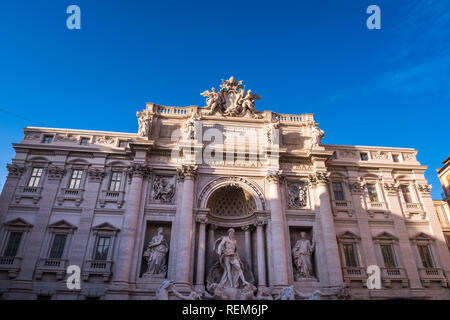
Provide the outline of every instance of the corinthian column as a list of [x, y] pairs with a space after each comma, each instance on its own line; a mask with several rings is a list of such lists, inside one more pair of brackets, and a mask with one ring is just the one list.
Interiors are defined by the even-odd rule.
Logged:
[[190, 285], [191, 254], [193, 230], [193, 211], [194, 189], [194, 183], [197, 167], [195, 166], [184, 166], [177, 171], [180, 177], [184, 178], [183, 188], [183, 192], [179, 217], [179, 226], [180, 226], [178, 234], [178, 253], [176, 271], [176, 276], [175, 283], [183, 285]]
[[319, 207], [320, 219], [322, 230], [322, 239], [324, 242], [324, 247], [327, 265], [326, 268], [328, 271], [328, 281], [331, 286], [337, 286], [342, 284], [342, 273], [340, 264], [338, 247], [336, 239], [336, 234], [334, 226], [334, 221], [330, 205], [330, 199], [327, 184], [328, 180], [325, 172], [317, 172], [309, 177], [312, 187], [316, 189], [315, 196], [315, 200]]
[[207, 222], [205, 217], [198, 217], [197, 222], [199, 226], [198, 246], [197, 257], [197, 264], [196, 285], [201, 289], [205, 288], [204, 287], [205, 260], [206, 234], [206, 222]]
[[264, 233], [264, 225], [268, 222], [259, 218], [256, 223], [257, 235], [257, 253], [258, 275], [258, 286], [259, 288], [264, 287], [266, 287], [266, 265], [265, 256]]
[[288, 286], [288, 262], [286, 242], [285, 221], [281, 203], [279, 186], [279, 182], [281, 178], [280, 172], [272, 172], [274, 171], [268, 173], [266, 178], [269, 183], [269, 195], [268, 195], [271, 211], [271, 230], [273, 254], [273, 264], [275, 267], [274, 278], [274, 285], [280, 287]]
[[149, 169], [145, 165], [136, 163], [129, 168], [129, 174], [131, 179], [131, 184], [127, 194], [126, 207], [118, 253], [117, 257], [116, 266], [113, 283], [114, 286], [128, 286], [130, 278], [131, 267], [134, 249], [135, 237], [137, 232], [139, 211], [141, 200], [143, 178], [149, 173]]

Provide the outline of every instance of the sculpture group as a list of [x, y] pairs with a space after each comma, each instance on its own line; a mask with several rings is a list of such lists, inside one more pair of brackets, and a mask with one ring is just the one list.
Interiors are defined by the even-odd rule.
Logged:
[[247, 115], [253, 118], [259, 118], [263, 117], [255, 110], [255, 100], [262, 98], [250, 90], [245, 91], [243, 84], [242, 86], [243, 81], [236, 81], [232, 75], [228, 80], [222, 80], [221, 89], [218, 91], [213, 87], [211, 91], [207, 90], [201, 93], [202, 96], [207, 97], [205, 109], [209, 110], [208, 115], [212, 115], [218, 112], [225, 116], [241, 117]]

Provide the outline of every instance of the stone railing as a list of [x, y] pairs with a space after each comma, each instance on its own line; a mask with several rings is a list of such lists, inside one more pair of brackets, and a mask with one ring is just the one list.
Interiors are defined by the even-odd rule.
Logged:
[[392, 267], [390, 268], [381, 268], [382, 275], [382, 279], [384, 284], [387, 288], [391, 287], [391, 283], [392, 281], [401, 282], [404, 288], [408, 287], [408, 278], [405, 269], [397, 267]]
[[16, 203], [20, 203], [22, 199], [28, 198], [32, 199], [34, 204], [37, 204], [41, 198], [42, 188], [42, 187], [19, 186], [16, 191], [15, 196], [15, 201]]
[[344, 267], [342, 268], [343, 272], [343, 277], [345, 282], [349, 283], [353, 281], [359, 281], [363, 283], [363, 286], [366, 286], [367, 275], [364, 267]]
[[110, 280], [112, 273], [112, 266], [113, 262], [108, 260], [86, 260], [84, 263], [82, 275], [84, 281], [88, 281], [89, 280], [89, 276], [96, 275], [102, 276], [104, 281], [106, 282]]
[[52, 273], [56, 274], [56, 278], [59, 280], [62, 280], [66, 272], [66, 268], [68, 263], [68, 259], [62, 259], [44, 258], [40, 258], [37, 266], [36, 269], [35, 276], [36, 274], [36, 279], [42, 279], [43, 272], [44, 273]]
[[189, 114], [189, 108], [180, 107], [162, 106], [157, 106], [155, 112], [160, 115], [166, 115], [170, 116], [183, 117]]
[[282, 123], [306, 123], [314, 121], [313, 116], [312, 114], [291, 115], [287, 114], [279, 114], [273, 113], [272, 117], [274, 121], [275, 120], [279, 120]]
[[442, 287], [447, 287], [447, 280], [442, 269], [440, 268], [419, 268], [419, 273], [422, 283], [424, 287], [428, 287], [431, 281], [432, 282], [441, 282]]
[[99, 202], [101, 207], [105, 207], [106, 203], [110, 202], [111, 203], [117, 203], [118, 208], [122, 207], [124, 202], [125, 192], [123, 191], [114, 191], [102, 190], [101, 195], [99, 199]]
[[76, 206], [79, 206], [83, 200], [84, 189], [76, 189], [62, 188], [57, 198], [58, 205], [62, 205], [64, 201], [68, 200], [75, 201]]
[[7, 271], [8, 273], [9, 278], [15, 278], [18, 274], [20, 270], [22, 259], [22, 257], [14, 257], [0, 256], [0, 270]]

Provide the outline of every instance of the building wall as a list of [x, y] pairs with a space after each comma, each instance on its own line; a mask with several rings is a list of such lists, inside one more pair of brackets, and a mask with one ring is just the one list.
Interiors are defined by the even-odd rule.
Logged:
[[[229, 226], [238, 229], [240, 249], [245, 247], [246, 231], [250, 237], [249, 254], [256, 285], [261, 288], [270, 287], [275, 293], [284, 286], [293, 284], [301, 292], [311, 292], [318, 288], [329, 298], [336, 298], [345, 282], [353, 299], [382, 299], [395, 297], [449, 299], [447, 280], [450, 274], [450, 256], [424, 173], [426, 169], [416, 159], [417, 150], [412, 149], [332, 145], [313, 146], [313, 130], [317, 125], [311, 115], [279, 115], [265, 111], [261, 119], [242, 118], [238, 119], [201, 115], [202, 133], [209, 128], [217, 128], [225, 136], [224, 147], [230, 139], [229, 132], [243, 134], [249, 130], [255, 130], [258, 151], [277, 150], [277, 156], [265, 154], [252, 163], [237, 157], [211, 163], [196, 162], [194, 150], [205, 150], [205, 145], [185, 138], [186, 122], [199, 107], [177, 108], [148, 104], [146, 109], [151, 116], [149, 136], [121, 133], [28, 127], [21, 143], [13, 144], [17, 154], [8, 166], [9, 174], [0, 198], [0, 290], [4, 299], [26, 298], [83, 299], [91, 297], [105, 299], [152, 299], [162, 280], [146, 277], [142, 257], [147, 242], [155, 235], [157, 227], [163, 227], [169, 246], [167, 279], [173, 279], [181, 292], [189, 292], [191, 284], [204, 289], [208, 264], [202, 263], [202, 254], [211, 255], [210, 243]], [[215, 217], [211, 215], [210, 196], [228, 186], [238, 186], [253, 198], [255, 208], [249, 216]], [[313, 257], [314, 279], [295, 280], [291, 250], [302, 230], [313, 236], [316, 244]], [[371, 264], [380, 266], [382, 274], [382, 289], [370, 290], [366, 287], [367, 269]], [[71, 265], [81, 266], [81, 290], [69, 290], [66, 285], [66, 268]], [[101, 236], [112, 239], [106, 260], [93, 260], [96, 243]], [[14, 257], [4, 256], [8, 240], [12, 232], [24, 232]], [[173, 186], [173, 195], [165, 199], [155, 199], [155, 187], [162, 179]], [[61, 258], [51, 259], [51, 249], [57, 233], [67, 236]], [[391, 245], [395, 256], [395, 266], [385, 267], [380, 245]], [[347, 266], [343, 251], [344, 245], [351, 243], [356, 250], [357, 266]], [[425, 268], [418, 252], [417, 244], [428, 246], [432, 256], [432, 266]], [[266, 129], [274, 121], [278, 122], [280, 139], [267, 144]], [[37, 186], [29, 186], [33, 168], [42, 168], [42, 175]], [[122, 174], [119, 186], [114, 192], [109, 190], [113, 172]], [[79, 189], [70, 188], [71, 177], [79, 169], [81, 173]], [[247, 150], [251, 141], [236, 145], [236, 153]], [[335, 182], [342, 186], [343, 199], [336, 199]], [[371, 198], [368, 188], [375, 188], [378, 199]], [[173, 157], [173, 150], [184, 150], [180, 158]], [[173, 139], [176, 129], [181, 129], [181, 139]], [[306, 191], [300, 196], [295, 192], [300, 186]], [[199, 246], [202, 232], [207, 244]], [[51, 143], [42, 143], [47, 135], [52, 137]], [[409, 197], [404, 195], [405, 186], [409, 191]]]

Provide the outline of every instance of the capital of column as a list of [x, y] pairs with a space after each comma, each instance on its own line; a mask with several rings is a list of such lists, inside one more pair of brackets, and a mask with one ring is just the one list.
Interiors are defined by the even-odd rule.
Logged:
[[268, 170], [266, 175], [266, 179], [270, 182], [268, 183], [278, 183], [282, 182], [284, 178], [282, 175], [280, 170]]
[[196, 175], [198, 170], [198, 166], [196, 165], [184, 165], [180, 168], [177, 168], [177, 172], [178, 178], [179, 180], [190, 179], [194, 179]]
[[359, 181], [349, 181], [349, 185], [351, 193], [354, 194], [362, 194], [365, 186], [363, 182]]
[[429, 195], [429, 194], [432, 189], [432, 185], [426, 184], [421, 184], [417, 183], [416, 186], [417, 186], [417, 190], [423, 195]]
[[104, 177], [105, 173], [104, 169], [96, 168], [89, 168], [88, 171], [89, 182], [101, 182]]
[[8, 176], [9, 177], [19, 177], [25, 172], [26, 168], [24, 165], [12, 164], [7, 164]]
[[134, 163], [129, 167], [128, 168], [128, 174], [130, 178], [130, 183], [131, 181], [131, 179], [135, 176], [144, 178], [142, 177], [144, 177], [149, 175], [151, 171], [149, 167], [145, 164], [138, 163]]
[[195, 220], [198, 224], [207, 224], [208, 220], [206, 217], [207, 216], [197, 216]]
[[47, 169], [48, 175], [48, 179], [51, 180], [58, 180], [60, 179], [66, 174], [67, 170], [63, 167], [58, 166], [54, 165], [49, 165]]
[[208, 229], [212, 231], [217, 230], [218, 228], [218, 226], [214, 224], [210, 223], [208, 223]]
[[241, 230], [246, 231], [250, 231], [252, 229], [252, 225], [245, 225], [247, 226], [243, 226], [242, 225]]
[[314, 173], [309, 175], [309, 180], [312, 185], [314, 185], [327, 184], [329, 175], [327, 172], [316, 172]]
[[399, 187], [398, 183], [393, 182], [391, 183], [384, 183], [383, 186], [386, 191], [388, 194], [389, 195], [396, 195], [398, 191]]

